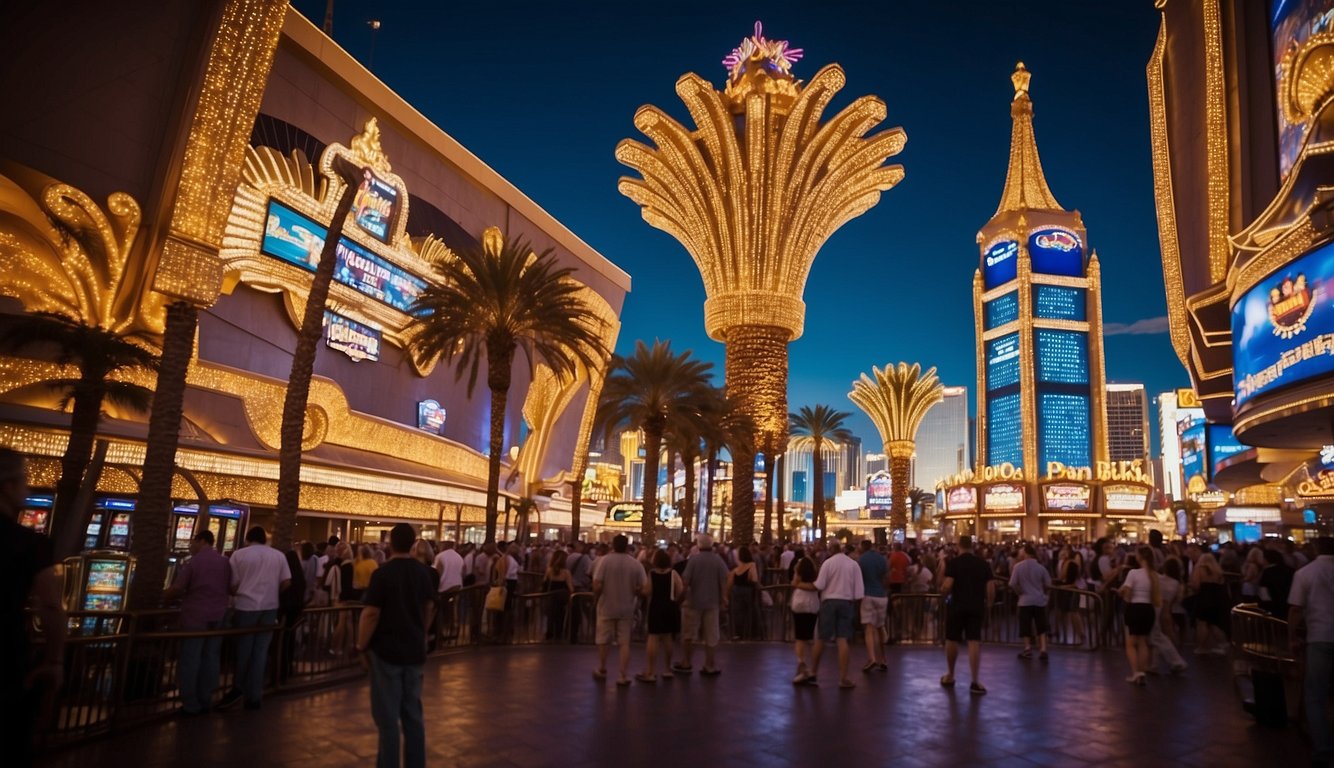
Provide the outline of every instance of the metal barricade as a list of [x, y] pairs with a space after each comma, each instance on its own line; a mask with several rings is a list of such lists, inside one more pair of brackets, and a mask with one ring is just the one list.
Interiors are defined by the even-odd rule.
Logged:
[[942, 643], [944, 639], [944, 602], [942, 596], [936, 593], [898, 593], [890, 596], [888, 623], [889, 638], [898, 644], [913, 645], [934, 645]]
[[793, 587], [788, 583], [761, 587], [759, 600], [760, 606], [759, 635], [757, 639], [774, 642], [792, 642], [794, 638], [794, 628], [790, 604]]
[[1296, 656], [1290, 645], [1288, 623], [1262, 610], [1256, 604], [1244, 603], [1231, 609], [1231, 644], [1237, 659], [1244, 662], [1251, 668], [1256, 668], [1286, 676], [1294, 673], [1298, 665]]
[[1050, 645], [1091, 650], [1100, 647], [1100, 628], [1102, 619], [1102, 598], [1095, 593], [1070, 586], [1053, 586], [1049, 593], [1048, 608], [1049, 628], [1048, 641]]

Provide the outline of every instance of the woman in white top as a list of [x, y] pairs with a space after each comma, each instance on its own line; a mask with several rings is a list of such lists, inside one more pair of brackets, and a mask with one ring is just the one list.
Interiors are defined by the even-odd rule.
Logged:
[[1152, 549], [1146, 546], [1137, 551], [1137, 568], [1127, 573], [1118, 593], [1126, 604], [1124, 616], [1126, 631], [1125, 645], [1127, 658], [1131, 666], [1132, 675], [1126, 681], [1139, 686], [1144, 686], [1151, 661], [1149, 638], [1156, 623], [1158, 609], [1162, 603], [1159, 577], [1154, 568], [1154, 555]]

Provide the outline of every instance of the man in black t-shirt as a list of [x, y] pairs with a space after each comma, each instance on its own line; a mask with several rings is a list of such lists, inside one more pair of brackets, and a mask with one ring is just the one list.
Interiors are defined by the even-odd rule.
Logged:
[[421, 698], [423, 667], [426, 658], [427, 630], [433, 619], [435, 586], [430, 569], [410, 555], [416, 533], [410, 524], [399, 523], [390, 532], [391, 557], [374, 572], [362, 598], [365, 607], [361, 614], [355, 650], [361, 655], [371, 674], [372, 715], [379, 733], [377, 766], [399, 765], [400, 726], [402, 732], [404, 764], [410, 768], [423, 768], [425, 764], [425, 733]]
[[[49, 539], [20, 525], [17, 521], [28, 491], [24, 461], [21, 455], [9, 449], [0, 448], [0, 593], [4, 604], [0, 611], [0, 703], [0, 742], [6, 754], [5, 764], [22, 767], [33, 764], [32, 742], [37, 719], [50, 711], [55, 693], [62, 683], [66, 617], [62, 606], [60, 585], [54, 571], [53, 550]], [[31, 601], [34, 605], [43, 637], [41, 659], [33, 665], [25, 609]]]
[[947, 565], [941, 591], [948, 597], [946, 616], [946, 652], [948, 671], [940, 680], [942, 687], [953, 688], [955, 680], [954, 674], [959, 642], [967, 641], [971, 678], [970, 693], [983, 696], [987, 691], [978, 680], [981, 635], [986, 611], [994, 593], [991, 568], [984, 560], [973, 553], [972, 536], [960, 536], [960, 554], [950, 559]]

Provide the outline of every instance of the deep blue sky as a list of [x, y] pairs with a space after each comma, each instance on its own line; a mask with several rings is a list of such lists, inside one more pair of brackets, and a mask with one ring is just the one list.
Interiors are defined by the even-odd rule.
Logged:
[[[874, 209], [836, 232], [815, 260], [805, 295], [808, 311], [805, 335], [791, 345], [790, 405], [825, 403], [853, 412], [852, 425], [871, 451], [881, 447], [873, 426], [845, 397], [858, 373], [902, 359], [936, 366], [944, 383], [976, 387], [971, 280], [978, 263], [976, 231], [994, 214], [1004, 182], [1010, 137], [1010, 74], [1019, 59], [1031, 70], [1036, 132], [1048, 184], [1063, 207], [1080, 210], [1104, 272], [1104, 319], [1111, 325], [1147, 320], [1159, 333], [1108, 336], [1106, 345], [1108, 380], [1144, 382], [1151, 395], [1189, 383], [1164, 333], [1165, 304], [1153, 196], [1145, 70], [1160, 19], [1150, 0], [1031, 2], [611, 3], [454, 3], [337, 1], [334, 38], [412, 104], [633, 277], [618, 352], [632, 349], [635, 340], [659, 337], [716, 364], [721, 382], [723, 348], [703, 333], [703, 285], [687, 253], [673, 238], [643, 223], [638, 208], [615, 190], [618, 177], [629, 172], [612, 157], [619, 139], [639, 136], [631, 123], [636, 107], [651, 102], [684, 121], [686, 112], [672, 90], [679, 75], [691, 70], [722, 86], [726, 74], [719, 61], [762, 19], [767, 36], [806, 49], [793, 74], [804, 80], [829, 61], [843, 65], [849, 82], [826, 116], [864, 93], [876, 94], [889, 105], [886, 126], [904, 126], [909, 142], [898, 158], [907, 175]], [[298, 0], [295, 7], [320, 25], [326, 4], [320, 0]], [[371, 18], [382, 21], [372, 54]]]

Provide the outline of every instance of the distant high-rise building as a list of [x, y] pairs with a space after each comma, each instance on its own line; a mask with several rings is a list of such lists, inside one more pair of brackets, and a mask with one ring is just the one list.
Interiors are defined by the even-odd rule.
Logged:
[[881, 453], [867, 453], [865, 456], [865, 475], [869, 476], [881, 471], [889, 472], [889, 462], [887, 454]]
[[917, 432], [916, 455], [913, 466], [912, 485], [933, 492], [937, 482], [972, 467], [969, 435], [968, 392], [966, 387], [944, 387], [943, 400], [928, 410]]
[[1132, 461], [1138, 459], [1149, 460], [1148, 412], [1148, 403], [1144, 385], [1133, 383], [1120, 384], [1110, 383], [1106, 386], [1107, 434], [1109, 460], [1114, 461]]

